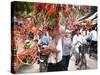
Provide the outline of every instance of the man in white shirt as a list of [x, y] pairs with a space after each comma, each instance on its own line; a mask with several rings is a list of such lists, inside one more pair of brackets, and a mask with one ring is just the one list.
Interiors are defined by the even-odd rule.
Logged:
[[83, 45], [81, 44], [85, 44], [86, 43], [86, 39], [80, 34], [80, 30], [78, 29], [74, 30], [76, 31], [76, 33], [73, 38], [73, 44], [75, 48], [76, 56], [76, 61], [75, 65], [78, 65], [80, 58], [80, 52], [79, 47]]
[[87, 40], [89, 33], [89, 31], [85, 28], [82, 29], [84, 30], [80, 33], [84, 36], [82, 37], [85, 37], [86, 41]]
[[90, 58], [92, 54], [92, 52], [98, 53], [97, 52], [97, 30], [96, 32], [95, 27], [93, 27], [92, 30], [89, 35], [88, 38], [89, 39], [91, 40], [91, 44], [90, 53], [89, 51], [90, 54]]
[[48, 72], [53, 71], [63, 71], [62, 58], [62, 37], [57, 34], [59, 32], [55, 32], [54, 29], [50, 30], [49, 28], [49, 34], [52, 38], [48, 46], [49, 46], [49, 47], [51, 51], [51, 52], [48, 58], [48, 71], [47, 69]]
[[89, 38], [93, 41], [97, 41], [97, 30], [96, 32], [95, 27], [93, 27], [91, 32], [90, 33], [89, 37], [87, 38]]

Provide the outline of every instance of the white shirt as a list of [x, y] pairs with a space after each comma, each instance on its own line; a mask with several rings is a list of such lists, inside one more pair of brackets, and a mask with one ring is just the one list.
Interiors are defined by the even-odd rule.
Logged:
[[75, 35], [73, 38], [73, 45], [76, 47], [82, 46], [81, 45], [86, 43], [86, 39], [81, 35], [77, 35], [79, 36]]
[[97, 41], [97, 31], [93, 30], [90, 32], [88, 39], [89, 38], [93, 41]]
[[58, 43], [56, 47], [60, 52], [58, 54], [57, 58], [58, 58], [57, 62], [60, 62], [62, 59], [62, 38], [59, 38]]
[[86, 37], [84, 38], [87, 39], [89, 35], [89, 31], [87, 30], [85, 30], [80, 33], [84, 36], [82, 37]]
[[[60, 38], [59, 37], [58, 42], [56, 46], [55, 45], [53, 41], [50, 42], [49, 47], [52, 48], [50, 47], [56, 48], [60, 51], [56, 56], [56, 53], [50, 53], [49, 57], [48, 58], [48, 63], [50, 63], [54, 64], [61, 61], [62, 59], [62, 39]], [[57, 57], [57, 61], [56, 59]]]

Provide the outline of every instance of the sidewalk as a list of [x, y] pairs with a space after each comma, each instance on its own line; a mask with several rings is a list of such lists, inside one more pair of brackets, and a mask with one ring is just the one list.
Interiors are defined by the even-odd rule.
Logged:
[[[97, 60], [93, 57], [89, 58], [89, 56], [90, 55], [86, 54], [87, 65], [87, 69], [97, 69]], [[76, 57], [72, 56], [69, 63], [69, 68], [68, 69], [69, 71], [76, 70], [78, 70], [76, 69], [80, 66], [76, 66], [75, 63], [75, 58]]]

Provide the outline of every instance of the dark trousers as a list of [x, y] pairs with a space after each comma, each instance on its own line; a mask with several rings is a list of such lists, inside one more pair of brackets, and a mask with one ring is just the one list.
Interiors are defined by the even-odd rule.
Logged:
[[68, 56], [63, 56], [63, 58], [62, 63], [65, 71], [69, 70], [68, 69], [69, 62], [70, 58], [70, 55], [66, 55]]
[[97, 41], [91, 41], [90, 53], [89, 51], [91, 57], [92, 53], [97, 53]]
[[47, 72], [48, 70], [48, 72], [59, 71], [63, 71], [63, 67], [62, 62], [59, 62], [55, 64], [49, 63], [48, 66]]

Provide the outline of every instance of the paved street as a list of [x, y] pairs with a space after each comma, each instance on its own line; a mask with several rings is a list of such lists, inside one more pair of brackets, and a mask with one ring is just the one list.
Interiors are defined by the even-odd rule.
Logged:
[[[30, 73], [39, 72], [40, 70], [39, 71], [40, 65], [36, 63], [34, 64], [29, 66], [25, 66], [25, 65], [18, 70], [17, 73]], [[90, 55], [86, 54], [87, 64], [87, 69], [96, 69], [97, 67], [97, 60], [93, 57], [89, 58], [89, 56]], [[77, 68], [80, 66], [76, 66], [75, 63], [75, 59], [74, 55], [73, 55], [70, 60], [69, 66], [68, 70], [70, 71], [77, 70]]]
[[[93, 57], [89, 58], [89, 56], [90, 55], [86, 54], [87, 65], [87, 69], [96, 69], [97, 67], [97, 60]], [[75, 57], [73, 55], [70, 60], [69, 66], [68, 70], [72, 71], [73, 70], [77, 70], [77, 69], [79, 66], [80, 65], [76, 66], [75, 63]]]

